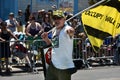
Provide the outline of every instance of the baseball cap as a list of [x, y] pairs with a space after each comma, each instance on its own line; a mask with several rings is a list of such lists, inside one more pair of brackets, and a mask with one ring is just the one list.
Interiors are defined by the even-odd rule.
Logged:
[[18, 10], [18, 13], [22, 13], [22, 10]]
[[50, 7], [55, 8], [56, 8], [56, 5], [54, 5]]
[[14, 13], [12, 12], [8, 14], [10, 15], [8, 16], [14, 16]]
[[65, 17], [63, 11], [59, 10], [55, 10], [57, 11], [53, 11], [53, 19], [56, 18], [64, 18]]

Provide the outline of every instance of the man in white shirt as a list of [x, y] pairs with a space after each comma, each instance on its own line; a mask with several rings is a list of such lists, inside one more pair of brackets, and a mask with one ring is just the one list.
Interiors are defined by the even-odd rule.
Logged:
[[11, 12], [9, 15], [9, 19], [4, 22], [7, 22], [7, 27], [13, 32], [17, 31], [16, 30], [16, 27], [20, 26], [19, 25], [19, 24], [15, 18], [14, 17], [14, 13]]
[[53, 31], [52, 30], [53, 35], [52, 33], [52, 39], [51, 41], [48, 37], [48, 33], [46, 32], [44, 32], [41, 36], [42, 38], [47, 44], [48, 45], [52, 44], [52, 51], [51, 58], [51, 62], [47, 70], [46, 77], [46, 79], [44, 80], [71, 80], [71, 74], [69, 70], [67, 70], [75, 67], [72, 59], [73, 43], [74, 29], [68, 25], [66, 24], [65, 23], [65, 18], [62, 11], [58, 10], [57, 10], [53, 12], [53, 20], [55, 24], [55, 27]]

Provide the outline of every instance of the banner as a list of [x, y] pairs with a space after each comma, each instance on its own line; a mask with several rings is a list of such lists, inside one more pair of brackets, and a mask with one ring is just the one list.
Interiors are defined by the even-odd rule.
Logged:
[[120, 1], [118, 0], [110, 0], [110, 1], [104, 4], [100, 5], [96, 7], [86, 11], [82, 13], [82, 21], [84, 28], [85, 31], [91, 43], [94, 50], [95, 51], [97, 52], [102, 44], [103, 44], [103, 40], [107, 37], [109, 36], [113, 36], [114, 37], [115, 35], [120, 33], [120, 8], [119, 4], [120, 6]]

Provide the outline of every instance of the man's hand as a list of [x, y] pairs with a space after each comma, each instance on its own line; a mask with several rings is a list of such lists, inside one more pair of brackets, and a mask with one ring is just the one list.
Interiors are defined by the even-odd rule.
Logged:
[[43, 32], [41, 35], [41, 38], [44, 40], [48, 39], [48, 33], [47, 32]]
[[67, 34], [69, 34], [70, 38], [74, 36], [74, 34], [75, 30], [72, 28], [71, 28], [67, 30]]

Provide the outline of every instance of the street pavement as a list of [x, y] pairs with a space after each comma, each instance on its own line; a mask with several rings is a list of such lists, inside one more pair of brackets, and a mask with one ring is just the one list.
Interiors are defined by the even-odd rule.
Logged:
[[[96, 66], [98, 67], [94, 67], [91, 69], [82, 69], [78, 70], [75, 74], [72, 75], [72, 80], [120, 80], [120, 74], [119, 76], [120, 72], [120, 66]], [[12, 71], [13, 72], [9, 75], [7, 75], [4, 73], [0, 75], [0, 80], [44, 80], [44, 75], [42, 69], [42, 67], [39, 68], [38, 71], [39, 69], [38, 73], [28, 72], [27, 72], [23, 70], [18, 67], [17, 68], [13, 68]]]

